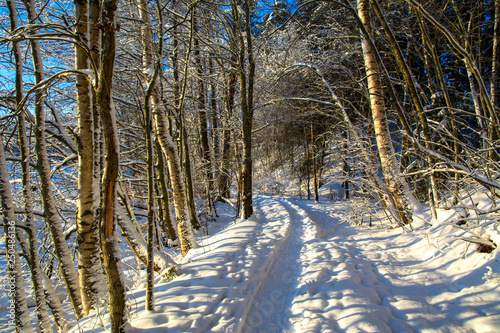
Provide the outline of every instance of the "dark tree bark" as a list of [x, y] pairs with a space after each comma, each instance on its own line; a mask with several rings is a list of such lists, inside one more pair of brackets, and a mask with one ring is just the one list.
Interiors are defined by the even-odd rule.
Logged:
[[126, 304], [126, 292], [116, 230], [116, 222], [117, 192], [116, 186], [119, 164], [119, 145], [115, 110], [111, 95], [114, 67], [116, 44], [116, 29], [115, 16], [118, 0], [102, 2], [102, 20], [103, 24], [101, 38], [102, 45], [99, 77], [97, 93], [97, 103], [100, 110], [106, 149], [106, 161], [102, 184], [101, 243], [109, 293], [109, 301], [111, 325], [111, 333], [125, 332], [125, 325], [127, 321]]

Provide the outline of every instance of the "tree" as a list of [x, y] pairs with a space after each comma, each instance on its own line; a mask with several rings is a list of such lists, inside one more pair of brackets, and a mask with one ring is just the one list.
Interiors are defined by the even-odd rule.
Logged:
[[[232, 1], [232, 14], [234, 18], [236, 28], [232, 31], [237, 33], [238, 44], [239, 42], [238, 58], [237, 62], [240, 82], [240, 93], [242, 116], [242, 127], [243, 155], [241, 176], [242, 182], [241, 192], [242, 200], [242, 218], [247, 219], [253, 214], [253, 195], [252, 188], [253, 184], [252, 180], [253, 172], [252, 149], [252, 132], [254, 105], [253, 98], [255, 75], [255, 66], [254, 51], [252, 43], [252, 27], [250, 19], [253, 3], [249, 1], [242, 3], [236, 1]], [[240, 11], [244, 13], [244, 17], [240, 17]]]
[[120, 261], [120, 252], [116, 233], [117, 181], [119, 162], [119, 147], [115, 109], [111, 94], [114, 68], [116, 44], [116, 34], [117, 26], [115, 20], [115, 13], [117, 9], [118, 0], [113, 0], [102, 3], [102, 20], [103, 24], [101, 36], [102, 45], [99, 77], [97, 91], [97, 103], [100, 111], [106, 148], [106, 161], [102, 184], [102, 209], [100, 234], [104, 266], [106, 272], [109, 295], [109, 304], [111, 323], [111, 333], [124, 332], [127, 321], [126, 302], [126, 292], [123, 271]]
[[[388, 201], [393, 203], [396, 210], [403, 224], [408, 224], [412, 222], [412, 215], [409, 207], [409, 203], [404, 190], [404, 180], [400, 175], [398, 164], [396, 160], [394, 148], [392, 145], [385, 109], [384, 94], [382, 88], [379, 66], [375, 58], [374, 52], [376, 52], [367, 41], [368, 36], [364, 36], [362, 43], [363, 55], [367, 79], [369, 98], [378, 150], [384, 177], [391, 196]], [[357, 0], [358, 10], [360, 19], [365, 26], [368, 33], [372, 32], [369, 10], [369, 2], [365, 0]]]
[[14, 310], [16, 332], [34, 332], [30, 321], [22, 273], [21, 261], [19, 255], [18, 247], [16, 239], [16, 228], [18, 228], [14, 208], [8, 174], [3, 140], [0, 136], [0, 188], [1, 206], [3, 211], [4, 221], [4, 241], [6, 246], [8, 281], [9, 293], [11, 298], [11, 302], [9, 308]]
[[[45, 212], [45, 218], [52, 237], [56, 254], [65, 284], [69, 294], [70, 299], [78, 319], [83, 317], [83, 309], [78, 276], [74, 268], [73, 261], [71, 257], [59, 217], [52, 189], [51, 170], [47, 152], [45, 116], [44, 104], [45, 102], [44, 92], [40, 90], [35, 93], [35, 147], [38, 163], [37, 167], [39, 173], [43, 207]], [[32, 39], [30, 43], [35, 76], [35, 83], [40, 84], [44, 79], [44, 69], [40, 45], [38, 40]], [[25, 3], [29, 21], [34, 23], [38, 16], [36, 12], [35, 5], [33, 0], [26, 0]]]
[[[94, 157], [95, 150], [94, 137], [94, 124], [96, 120], [93, 116], [93, 95], [91, 85], [87, 76], [77, 74], [76, 81], [79, 134], [78, 147], [79, 159], [78, 188], [79, 192], [77, 225], [78, 237], [78, 268], [82, 299], [83, 314], [88, 315], [89, 311], [97, 306], [102, 289], [102, 283], [104, 275], [100, 253], [99, 238], [99, 222], [95, 217], [95, 189], [94, 168], [95, 164]], [[84, 44], [85, 48], [76, 44], [75, 49], [75, 69], [80, 70], [90, 69], [89, 60], [89, 45], [97, 43], [90, 41], [89, 2], [85, 0], [77, 0], [75, 4], [75, 17], [77, 22], [76, 26], [80, 44]], [[98, 37], [93, 33], [92, 38]]]
[[[30, 258], [28, 263], [31, 271], [37, 309], [38, 325], [40, 332], [45, 332], [49, 330], [50, 324], [43, 284], [42, 273], [38, 256], [37, 239], [33, 209], [33, 199], [31, 187], [30, 152], [26, 126], [25, 111], [23, 108], [18, 116], [18, 135], [20, 151], [23, 192], [24, 205], [26, 213], [25, 218], [25, 223], [29, 240], [29, 247], [27, 247]], [[18, 42], [13, 41], [12, 45], [15, 61], [15, 88], [16, 109], [21, 103], [23, 96], [23, 63], [21, 49]], [[7, 4], [9, 11], [10, 25], [11, 31], [15, 31], [17, 27], [16, 9], [13, 1], [8, 0]]]
[[[173, 191], [173, 197], [177, 226], [180, 247], [182, 256], [186, 255], [190, 249], [198, 246], [193, 235], [191, 214], [188, 206], [188, 202], [184, 177], [181, 168], [181, 164], [177, 148], [168, 129], [168, 123], [165, 114], [165, 110], [160, 103], [159, 95], [153, 92], [153, 114], [155, 133], [167, 162], [170, 179]], [[183, 128], [182, 127], [182, 112], [185, 98], [187, 77], [188, 61], [186, 61], [185, 68], [184, 82], [181, 91], [176, 88], [179, 81], [177, 79], [177, 71], [178, 65], [175, 57], [174, 62], [174, 103], [176, 109], [180, 115], [180, 121], [181, 149], [186, 147], [182, 137]], [[192, 38], [190, 39], [186, 57], [189, 60], [191, 52], [191, 42]], [[193, 32], [191, 23], [191, 37]], [[160, 56], [157, 61], [162, 61]], [[190, 168], [189, 163], [185, 168]], [[189, 154], [187, 150], [183, 153]]]

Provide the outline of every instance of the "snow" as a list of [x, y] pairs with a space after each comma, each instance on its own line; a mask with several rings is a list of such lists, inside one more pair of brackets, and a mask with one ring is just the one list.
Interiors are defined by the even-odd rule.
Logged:
[[[256, 214], [248, 220], [231, 222], [228, 217], [221, 223], [211, 223], [211, 236], [198, 237], [199, 248], [191, 250], [185, 258], [172, 251], [172, 255], [180, 264], [180, 276], [169, 282], [157, 274], [155, 280], [155, 311], [145, 311], [145, 285], [141, 284], [128, 292], [132, 316], [126, 332], [132, 333], [149, 332], [277, 332], [496, 332], [500, 326], [500, 268], [498, 264], [498, 249], [488, 254], [477, 252], [460, 238], [466, 232], [451, 225], [457, 217], [457, 212], [443, 209], [438, 210], [440, 223], [430, 226], [430, 212], [422, 210], [414, 223], [415, 232], [405, 232], [399, 228], [391, 228], [381, 215], [374, 219], [373, 227], [350, 225], [351, 211], [347, 200], [332, 201], [323, 199], [319, 202], [259, 194], [254, 200]], [[70, 332], [104, 332], [103, 324], [96, 324], [96, 316], [100, 322], [104, 317], [92, 315], [79, 322]], [[231, 211], [227, 205], [220, 215], [227, 216]]]

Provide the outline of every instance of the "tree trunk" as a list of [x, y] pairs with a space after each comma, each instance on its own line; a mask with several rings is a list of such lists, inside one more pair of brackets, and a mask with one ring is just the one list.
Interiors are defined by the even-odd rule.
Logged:
[[[30, 160], [30, 152], [24, 110], [18, 114], [18, 137], [20, 150], [24, 206], [26, 211], [25, 220], [29, 242], [29, 246], [22, 250], [30, 256], [28, 261], [31, 272], [37, 310], [39, 332], [48, 332], [51, 326], [47, 308], [43, 285], [42, 274], [37, 248], [37, 237], [33, 211], [33, 197], [32, 199], [30, 168], [29, 164]], [[12, 47], [15, 60], [15, 81], [16, 89], [15, 91], [16, 105], [20, 105], [23, 95], [23, 62], [21, 49], [18, 42], [14, 41]], [[7, 5], [9, 10], [10, 26], [12, 32], [17, 28], [17, 17], [15, 5], [12, 0], [8, 0]]]
[[180, 120], [181, 143], [182, 147], [184, 167], [185, 189], [189, 215], [190, 222], [193, 228], [198, 229], [201, 227], [196, 211], [195, 201], [194, 196], [190, 153], [188, 141], [188, 133], [186, 128], [183, 109], [181, 109]]
[[[104, 286], [102, 284], [104, 276], [100, 252], [99, 239], [99, 228], [98, 221], [94, 218], [95, 214], [94, 182], [88, 180], [94, 178], [94, 130], [92, 104], [92, 92], [88, 78], [77, 74], [76, 79], [79, 136], [78, 145], [79, 164], [78, 181], [79, 191], [77, 217], [78, 245], [78, 270], [84, 316], [88, 315], [91, 309], [95, 309], [98, 305], [99, 298]], [[75, 4], [75, 15], [77, 22], [76, 29], [81, 43], [89, 45], [89, 29], [88, 14], [89, 4], [87, 0], [77, 0]], [[75, 69], [82, 70], [89, 68], [89, 60], [87, 54], [83, 48], [75, 46]]]
[[307, 193], [307, 199], [310, 200], [311, 198], [310, 178], [310, 152], [307, 135], [307, 130], [305, 127], [304, 131], [305, 149], [305, 161], [306, 165]]
[[[137, 258], [146, 266], [148, 262], [147, 254], [148, 256], [147, 243], [144, 238], [143, 234], [138, 231], [132, 220], [125, 212], [121, 206], [117, 206], [117, 219], [118, 225], [123, 236], [126, 239]], [[159, 273], [168, 268], [170, 264], [174, 264], [174, 262], [165, 252], [155, 252], [154, 257], [154, 264], [153, 268], [155, 272]], [[127, 205], [125, 196], [119, 193], [119, 195], [124, 205]]]
[[175, 241], [177, 238], [176, 227], [171, 213], [169, 201], [169, 196], [167, 184], [167, 180], [164, 159], [161, 148], [160, 143], [156, 137], [155, 143], [157, 154], [157, 166], [158, 180], [160, 184], [160, 188], [161, 194], [160, 198], [162, 210], [162, 221], [161, 225], [170, 240]]
[[189, 211], [186, 198], [184, 180], [182, 175], [180, 162], [175, 144], [168, 132], [167, 126], [167, 121], [165, 115], [160, 108], [155, 108], [153, 113], [155, 124], [155, 130], [163, 152], [167, 159], [167, 163], [173, 191], [173, 197], [176, 216], [179, 241], [182, 256], [185, 256], [191, 248], [198, 247], [194, 237], [189, 217]]
[[124, 281], [124, 276], [121, 264], [120, 253], [116, 231], [116, 210], [117, 206], [116, 187], [119, 165], [119, 144], [115, 111], [111, 95], [112, 82], [114, 69], [116, 38], [115, 12], [117, 7], [118, 0], [102, 2], [102, 20], [103, 24], [101, 38], [102, 43], [99, 79], [97, 93], [97, 101], [100, 111], [106, 148], [106, 162], [102, 185], [101, 243], [108, 286], [111, 329], [112, 333], [124, 332], [127, 321], [126, 302], [126, 291]]
[[[211, 200], [212, 181], [211, 176], [211, 169], [212, 167], [208, 133], [208, 127], [207, 118], [205, 86], [203, 81], [204, 71], [199, 46], [198, 38], [194, 38], [194, 58], [197, 75], [197, 102], [199, 125], [199, 139], [201, 151], [201, 157], [202, 169], [205, 185], [206, 207], [206, 219], [208, 220], [212, 219]], [[196, 33], [198, 23], [194, 22], [195, 31]]]
[[[499, 77], [500, 55], [500, 9], [500, 0], [495, 0], [494, 3], [495, 12], [494, 23], [494, 30], [492, 55], [491, 68], [491, 82], [490, 86], [491, 102], [495, 111], [499, 114], [498, 111], [500, 99], [498, 84]], [[498, 139], [497, 133], [493, 127], [495, 123], [492, 118], [492, 120], [490, 123], [490, 141], [493, 142]], [[499, 153], [497, 149], [491, 149], [489, 156], [492, 161], [499, 161]]]
[[[384, 29], [386, 36], [390, 43], [398, 65], [408, 87], [422, 127], [425, 143], [427, 149], [432, 149], [433, 147], [431, 140], [429, 128], [423, 105], [419, 97], [414, 76], [410, 69], [396, 40], [393, 32], [386, 20], [380, 8], [377, 0], [370, 0], [373, 6], [374, 10], [380, 21]], [[435, 217], [435, 212], [434, 203], [438, 201], [435, 176], [431, 172], [431, 184], [433, 197], [431, 200], [431, 209]], [[408, 187], [405, 180], [399, 180], [402, 184], [403, 196], [408, 197], [413, 196]], [[430, 166], [434, 166], [435, 162], [433, 157], [429, 157], [428, 162]], [[367, 30], [371, 33], [371, 27], [367, 25]], [[369, 15], [369, 9], [365, 12]], [[371, 52], [376, 52], [376, 50], [372, 50]], [[409, 210], [406, 214], [410, 214]], [[408, 199], [402, 198], [406, 201]]]
[[[149, 77], [144, 98], [144, 120], [147, 161], [146, 161], [148, 193], [148, 212], [147, 245], [147, 267], [146, 290], [146, 310], [150, 311], [154, 311], [154, 237], [155, 215], [155, 197], [154, 166], [153, 162], [154, 154], [154, 150], [152, 132], [152, 95], [155, 88], [156, 80], [158, 75], [159, 67], [153, 65], [151, 28], [148, 10], [148, 5], [146, 0], [141, 0], [139, 13], [142, 21], [141, 32], [143, 47], [143, 65], [146, 72], [155, 67], [153, 75]], [[160, 30], [162, 28], [160, 19]], [[163, 45], [160, 40], [160, 47]], [[163, 38], [162, 33], [159, 38]]]
[[1, 207], [3, 211], [4, 221], [4, 241], [5, 247], [8, 277], [6, 288], [11, 297], [8, 308], [9, 312], [10, 323], [15, 324], [16, 332], [33, 332], [30, 320], [27, 304], [22, 273], [21, 261], [20, 260], [16, 238], [16, 219], [6, 162], [3, 140], [0, 136], [0, 189]]
[[[210, 187], [213, 191], [215, 188], [215, 179], [217, 179], [219, 175], [219, 170], [216, 170], [215, 164], [218, 163], [215, 161], [220, 161], [221, 156], [220, 147], [220, 125], [218, 108], [217, 103], [217, 88], [216, 83], [212, 78], [212, 82], [210, 84], [210, 110], [209, 119], [211, 126], [212, 139], [213, 151], [213, 162], [210, 168], [211, 176], [210, 178], [211, 182]], [[216, 75], [214, 62], [212, 58], [209, 58], [209, 73], [210, 77], [214, 77]], [[215, 206], [214, 204], [214, 209], [216, 216]]]
[[[231, 141], [231, 137], [230, 120], [232, 117], [234, 105], [234, 100], [236, 88], [236, 71], [231, 67], [227, 82], [226, 109], [222, 143], [221, 174], [219, 180], [219, 188], [220, 196], [224, 198], [230, 198], [230, 173]], [[237, 60], [233, 57], [232, 61], [234, 62]]]
[[[43, 206], [45, 214], [45, 218], [53, 240], [55, 251], [66, 287], [77, 318], [79, 319], [84, 316], [78, 276], [75, 270], [72, 258], [67, 245], [61, 223], [59, 219], [57, 208], [52, 189], [51, 175], [51, 171], [47, 154], [46, 134], [45, 125], [44, 94], [41, 90], [35, 93], [35, 146], [38, 163], [38, 171], [40, 178], [40, 186]], [[38, 84], [44, 79], [44, 71], [40, 46], [38, 40], [32, 40], [30, 42], [35, 74], [35, 83]], [[32, 22], [38, 17], [35, 8], [34, 0], [27, 0], [25, 3], [28, 15], [28, 19]]]
[[[399, 217], [403, 224], [408, 224], [412, 222], [412, 215], [404, 191], [403, 179], [400, 178], [400, 173], [392, 144], [388, 125], [378, 64], [374, 55], [375, 51], [364, 37], [362, 43], [363, 54], [367, 79], [370, 104], [381, 165], [385, 180]], [[371, 33], [371, 26], [368, 0], [358, 0], [358, 11], [360, 19], [367, 29], [368, 33]]]
[[314, 131], [312, 123], [311, 125], [311, 151], [313, 166], [313, 179], [314, 193], [315, 201], [318, 202], [319, 200], [318, 186], [317, 173], [316, 157], [315, 144]]
[[[247, 220], [253, 213], [253, 204], [252, 181], [253, 172], [252, 149], [253, 104], [253, 96], [255, 72], [255, 62], [253, 54], [251, 23], [250, 21], [251, 13], [251, 5], [248, 0], [243, 7], [245, 17], [241, 18], [239, 14], [239, 5], [233, 2], [233, 13], [236, 23], [239, 41], [239, 58], [238, 62], [239, 68], [241, 105], [242, 113], [242, 129], [243, 151], [242, 171], [241, 175], [242, 181], [242, 218]], [[241, 20], [244, 24], [243, 31], [241, 28]], [[246, 61], [248, 61], [248, 70], [247, 67]], [[245, 34], [241, 33], [245, 30]]]

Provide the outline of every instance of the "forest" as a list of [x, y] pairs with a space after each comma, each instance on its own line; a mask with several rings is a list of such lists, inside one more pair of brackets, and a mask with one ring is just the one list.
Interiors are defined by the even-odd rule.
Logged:
[[[114, 332], [133, 332], [130, 279], [129, 266], [136, 266], [137, 286], [144, 289], [144, 311], [161, 312], [158, 279], [167, 283], [194, 270], [186, 266], [222, 220], [239, 236], [252, 237], [252, 227], [274, 221], [271, 206], [289, 222], [279, 247], [303, 255], [308, 241], [334, 237], [328, 222], [334, 211], [320, 203], [329, 201], [351, 225], [370, 228], [379, 222], [405, 236], [441, 222], [444, 212], [454, 212], [451, 229], [460, 231], [460, 244], [483, 254], [496, 253], [500, 240], [498, 201], [500, 197], [500, 70], [500, 0], [327, 0], [323, 1], [173, 0], [7, 0], [0, 5], [0, 186], [2, 238], [0, 268], [3, 287], [0, 312], [13, 315], [0, 320], [0, 324], [16, 332], [88, 331], [78, 326], [87, 318], [106, 316], [102, 328]], [[255, 324], [255, 307], [240, 306], [231, 317], [242, 317], [239, 324], [228, 319], [223, 331], [258, 332], [267, 328]], [[276, 313], [276, 331], [302, 331]], [[307, 225], [297, 220], [312, 221], [317, 235], [308, 239]], [[212, 321], [198, 332], [217, 331]], [[277, 285], [261, 283], [258, 290], [273, 290]], [[357, 330], [383, 332], [387, 329], [374, 326]], [[323, 290], [304, 279], [303, 288]], [[244, 301], [263, 303], [260, 294]], [[403, 332], [391, 321], [388, 330]], [[333, 331], [350, 331], [338, 323]], [[498, 302], [494, 303], [495, 315], [500, 315]], [[227, 290], [216, 297], [230, 298]]]

